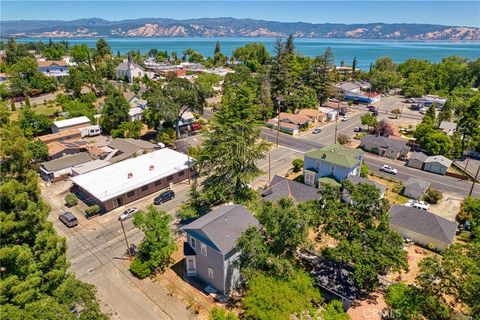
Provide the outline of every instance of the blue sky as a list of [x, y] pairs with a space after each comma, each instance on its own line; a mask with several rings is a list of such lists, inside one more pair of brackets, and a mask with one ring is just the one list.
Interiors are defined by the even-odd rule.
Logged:
[[211, 17], [223, 17], [248, 18], [281, 21], [297, 21], [317, 23], [362, 23], [375, 22], [398, 23], [425, 23], [449, 25], [480, 26], [480, 1], [393, 1], [389, 0], [379, 1], [264, 1], [130, 1], [123, 0], [105, 1], [8, 1], [1, 0], [1, 20], [37, 19], [42, 20], [71, 20], [75, 19], [97, 17], [109, 20], [117, 20], [152, 17], [172, 18], [179, 19]]

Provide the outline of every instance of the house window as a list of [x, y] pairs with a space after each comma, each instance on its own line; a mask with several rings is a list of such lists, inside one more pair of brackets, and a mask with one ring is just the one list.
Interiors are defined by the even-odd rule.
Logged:
[[321, 161], [316, 161], [316, 166], [317, 170], [319, 170], [321, 165]]
[[330, 174], [334, 174], [335, 172], [335, 165], [330, 165]]
[[196, 247], [196, 245], [195, 238], [191, 237], [190, 240], [191, 247], [195, 249]]
[[201, 243], [201, 254], [205, 256], [207, 256], [207, 246], [203, 243]]
[[141, 187], [141, 191], [147, 191], [149, 189], [149, 185], [146, 185]]
[[154, 185], [157, 186], [161, 185], [161, 180], [156, 180], [158, 181], [155, 181]]
[[173, 176], [168, 176], [167, 179], [167, 181], [172, 181], [173, 180]]
[[179, 173], [178, 171], [178, 176], [183, 176], [184, 175], [184, 171], [180, 171]]
[[131, 197], [135, 195], [135, 191], [131, 191], [127, 193], [127, 197]]
[[214, 273], [212, 268], [208, 267], [208, 275], [210, 279], [213, 279], [214, 277]]

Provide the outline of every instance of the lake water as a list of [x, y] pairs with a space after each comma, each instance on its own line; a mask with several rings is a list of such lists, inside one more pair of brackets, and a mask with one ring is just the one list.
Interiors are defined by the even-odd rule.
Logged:
[[[382, 56], [390, 56], [397, 62], [402, 62], [409, 58], [427, 59], [433, 62], [438, 62], [445, 56], [456, 55], [472, 59], [480, 58], [480, 42], [415, 41], [362, 40], [348, 39], [300, 39], [295, 39], [295, 46], [297, 51], [306, 56], [316, 56], [322, 54], [328, 46], [332, 48], [337, 64], [343, 59], [346, 64], [350, 64], [356, 55], [359, 68], [368, 69], [371, 62]], [[212, 55], [216, 41], [220, 40], [223, 53], [230, 55], [234, 49], [251, 42], [263, 42], [268, 50], [273, 53], [275, 39], [271, 38], [107, 38], [114, 54], [118, 51], [125, 53], [131, 50], [140, 50], [143, 54], [153, 47], [159, 50], [176, 51], [180, 57], [181, 52], [188, 48], [192, 48], [206, 56]], [[54, 41], [65, 40], [72, 44], [85, 43], [93, 48], [97, 39], [61, 39], [55, 38]], [[29, 41], [40, 41], [48, 42], [48, 39], [16, 39], [20, 42]]]

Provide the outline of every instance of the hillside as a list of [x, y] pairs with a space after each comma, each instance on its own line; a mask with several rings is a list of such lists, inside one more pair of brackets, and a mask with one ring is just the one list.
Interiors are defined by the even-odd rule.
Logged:
[[426, 40], [480, 40], [480, 28], [423, 24], [389, 24], [381, 23], [359, 24], [317, 24], [297, 22], [281, 22], [246, 19], [222, 18], [211, 18], [180, 20], [161, 18], [147, 18], [117, 21], [109, 21], [96, 18], [69, 21], [47, 20], [34, 20], [0, 21], [1, 38], [12, 37], [48, 37], [55, 38], [116, 37], [278, 37], [284, 37], [292, 34], [298, 38], [336, 38], [371, 39]]

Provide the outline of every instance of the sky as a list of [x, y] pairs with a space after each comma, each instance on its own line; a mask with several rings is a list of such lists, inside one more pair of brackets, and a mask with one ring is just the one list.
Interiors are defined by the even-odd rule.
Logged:
[[413, 1], [394, 1], [390, 0], [376, 1], [273, 1], [131, 1], [124, 0], [108, 1], [72, 1], [68, 0], [58, 1], [10, 1], [0, 0], [1, 20], [70, 20], [96, 17], [108, 20], [119, 20], [141, 18], [167, 18], [182, 19], [212, 17], [223, 17], [246, 18], [290, 22], [333, 23], [373, 23], [377, 22], [392, 23], [423, 23], [462, 26], [480, 27], [480, 1], [425, 1], [421, 0]]

